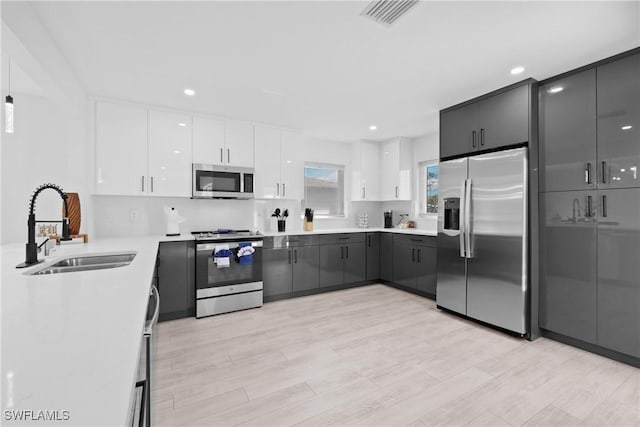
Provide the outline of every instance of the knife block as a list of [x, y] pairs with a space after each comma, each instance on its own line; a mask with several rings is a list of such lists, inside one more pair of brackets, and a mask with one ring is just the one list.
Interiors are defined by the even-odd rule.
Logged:
[[304, 218], [303, 225], [303, 230], [306, 231], [313, 231], [313, 222], [308, 221], [307, 218]]

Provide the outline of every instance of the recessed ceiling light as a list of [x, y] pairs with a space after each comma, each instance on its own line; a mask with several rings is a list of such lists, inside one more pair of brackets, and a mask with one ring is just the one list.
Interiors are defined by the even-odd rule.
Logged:
[[182, 127], [186, 127], [186, 123], [181, 123], [183, 122], [179, 123], [178, 122], [178, 126]]
[[188, 96], [193, 96], [195, 95], [195, 91], [193, 89], [187, 88], [185, 89], [184, 90], [184, 94]]
[[174, 150], [173, 152], [176, 154], [180, 154], [182, 152], [179, 150]]
[[620, 128], [623, 130], [628, 130], [632, 129], [632, 126], [630, 125], [625, 125]]
[[377, 130], [377, 126], [376, 125], [373, 125], [369, 126], [369, 128], [372, 132], [373, 131]]
[[551, 88], [546, 91], [551, 94], [558, 93], [564, 90], [562, 86], [556, 86]]
[[513, 75], [518, 75], [524, 72], [525, 70], [525, 68], [521, 66], [518, 66], [510, 70], [510, 74]]

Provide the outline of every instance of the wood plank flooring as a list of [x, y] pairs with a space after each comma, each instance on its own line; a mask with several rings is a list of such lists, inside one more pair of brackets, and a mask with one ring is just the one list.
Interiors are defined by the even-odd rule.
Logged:
[[154, 424], [160, 426], [318, 426], [322, 425], [397, 426], [622, 426], [640, 426], [640, 370], [590, 353], [543, 338], [530, 343], [439, 311], [433, 301], [383, 285], [362, 287], [266, 304], [261, 308], [200, 319], [185, 319], [158, 324], [156, 358], [152, 396]]

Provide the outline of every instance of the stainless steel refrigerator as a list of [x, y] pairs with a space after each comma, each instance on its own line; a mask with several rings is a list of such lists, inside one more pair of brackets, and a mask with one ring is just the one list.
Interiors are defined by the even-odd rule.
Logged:
[[528, 264], [527, 181], [527, 148], [518, 148], [441, 162], [439, 182], [441, 203], [438, 215], [438, 268], [436, 297], [438, 306], [499, 327], [524, 335], [528, 333], [527, 311], [526, 306], [528, 290], [527, 268]]

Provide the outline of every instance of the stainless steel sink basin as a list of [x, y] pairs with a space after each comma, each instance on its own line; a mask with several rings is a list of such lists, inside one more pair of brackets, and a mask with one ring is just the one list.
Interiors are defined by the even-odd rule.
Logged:
[[137, 254], [134, 253], [119, 253], [115, 254], [91, 254], [69, 257], [58, 261], [52, 264], [46, 265], [35, 271], [27, 274], [34, 275], [54, 274], [61, 273], [83, 271], [107, 269], [122, 267], [130, 264]]

